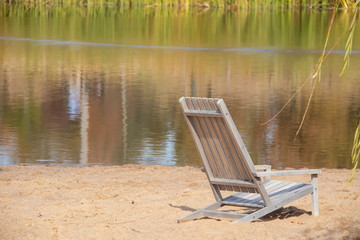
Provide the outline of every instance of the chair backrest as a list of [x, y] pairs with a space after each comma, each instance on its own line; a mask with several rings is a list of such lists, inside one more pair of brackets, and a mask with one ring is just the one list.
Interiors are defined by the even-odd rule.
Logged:
[[265, 191], [261, 184], [261, 180], [254, 177], [253, 175], [256, 171], [248, 152], [234, 123], [223, 100], [216, 98], [205, 98], [183, 97], [179, 100], [181, 105], [189, 127], [207, 173], [210, 183], [216, 186], [221, 190], [255, 193], [261, 193]]

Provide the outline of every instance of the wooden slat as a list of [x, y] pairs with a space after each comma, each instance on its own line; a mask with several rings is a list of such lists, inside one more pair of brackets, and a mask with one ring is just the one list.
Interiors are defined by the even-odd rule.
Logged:
[[246, 192], [247, 193], [242, 192], [238, 192], [223, 199], [223, 201], [240, 202], [239, 199], [246, 199], [250, 196], [254, 195], [255, 194], [256, 196], [256, 193], [252, 193]]
[[[207, 117], [202, 120], [205, 124], [205, 128], [207, 131], [208, 141], [210, 148], [210, 150], [213, 156], [213, 159], [216, 165], [219, 170], [219, 177], [224, 178], [229, 178], [228, 172], [226, 170], [224, 164], [222, 164], [221, 159], [221, 152], [219, 152], [218, 145], [218, 139], [216, 135], [214, 132], [212, 125], [212, 121], [215, 119], [211, 117]], [[206, 107], [204, 102], [208, 101], [202, 98], [197, 98], [196, 101], [197, 99], [198, 108], [202, 111], [207, 111]], [[226, 185], [221, 186], [221, 188], [225, 190], [232, 191], [234, 190], [232, 186]]]
[[244, 207], [261, 208], [265, 206], [263, 203], [259, 204], [255, 204], [242, 202], [224, 201], [221, 202], [225, 205], [233, 206]]
[[[222, 178], [226, 177], [226, 175], [222, 166], [218, 164], [217, 158], [218, 158], [217, 154], [211, 134], [209, 128], [208, 118], [197, 117], [193, 117], [198, 120], [199, 124], [198, 129], [202, 132], [203, 136], [203, 139], [206, 146], [205, 146], [207, 158], [210, 162], [214, 175], [214, 177], [218, 177]], [[198, 98], [191, 98], [189, 102], [191, 102], [193, 108], [197, 110], [204, 110], [204, 108], [201, 103], [202, 99]], [[222, 188], [227, 190], [227, 189], [231, 190], [231, 188], [229, 187], [223, 186], [219, 186]]]
[[[214, 129], [214, 125], [216, 120], [215, 118], [208, 117], [210, 118], [205, 118], [204, 120], [208, 129], [211, 140], [210, 140], [213, 145], [212, 146], [212, 150], [214, 154], [214, 160], [216, 161], [216, 165], [221, 169], [222, 176], [220, 177], [224, 178], [229, 179], [234, 179], [234, 177], [228, 164], [224, 164], [225, 158], [226, 158], [223, 151], [223, 147], [222, 147], [220, 142], [220, 138]], [[209, 105], [208, 99], [199, 99], [199, 106], [201, 110], [204, 110], [211, 111], [211, 109]], [[234, 186], [230, 185], [224, 185], [223, 189], [225, 190], [232, 191], [239, 191], [239, 189]]]
[[267, 214], [272, 212], [296, 200], [305, 196], [310, 193], [311, 193], [311, 188], [310, 191], [306, 188], [305, 188], [298, 192], [298, 193], [291, 195], [287, 198], [281, 200], [281, 201], [271, 205], [267, 207], [265, 207], [245, 217], [233, 222], [233, 223], [242, 222], [249, 222], [256, 219], [266, 215]]
[[[210, 184], [210, 177], [214, 177], [212, 172], [211, 167], [207, 159], [204, 148], [203, 147], [202, 142], [200, 138], [195, 131], [193, 123], [190, 120], [184, 113], [185, 118], [188, 126], [190, 130], [191, 134], [196, 145], [202, 161], [205, 169], [206, 169], [206, 174]], [[221, 193], [219, 188], [214, 186], [211, 183], [210, 186], [213, 192], [215, 198], [218, 202], [222, 200], [222, 198]], [[183, 108], [181, 108], [183, 112], [187, 110], [188, 110], [188, 108], [185, 97], [182, 97], [179, 101], [182, 107]]]
[[216, 103], [224, 117], [224, 122], [229, 130], [228, 131], [232, 138], [237, 152], [241, 155], [240, 160], [236, 165], [242, 165], [246, 171], [249, 178], [257, 185], [257, 189], [264, 201], [267, 206], [272, 204], [263, 186], [260, 178], [252, 176], [254, 175], [252, 174], [257, 172], [256, 171], [252, 161], [237, 129], [223, 100], [221, 99]]
[[295, 194], [300, 191], [302, 191], [305, 189], [310, 189], [311, 191], [311, 185], [305, 184], [296, 184], [295, 182], [295, 184], [287, 186], [287, 188], [282, 189], [270, 195], [271, 200], [275, 203], [280, 201], [284, 198], [286, 198], [291, 195]]
[[301, 197], [311, 193], [312, 191], [311, 187], [307, 186], [303, 186], [303, 187], [297, 189], [280, 195], [275, 198], [271, 198], [274, 203], [274, 205], [280, 205], [278, 204], [284, 201], [287, 201], [288, 199], [292, 199], [291, 202], [297, 200], [295, 199], [299, 199]]
[[234, 219], [239, 219], [245, 216], [247, 216], [247, 214], [234, 213], [228, 212], [219, 211], [209, 210], [204, 210], [203, 213], [204, 216], [211, 217], [218, 217]]
[[264, 203], [260, 201], [262, 200], [262, 199], [260, 195], [256, 193], [237, 193], [233, 195], [232, 194], [231, 198], [226, 198], [222, 201], [227, 201], [236, 202], [248, 205], [249, 204], [253, 204], [258, 206], [260, 205], [264, 206]]
[[[292, 197], [290, 196], [295, 195], [299, 192], [303, 191], [307, 191], [307, 189], [311, 189], [311, 185], [309, 184], [293, 183], [289, 182], [273, 181], [272, 185], [272, 193], [269, 195], [272, 202], [276, 203], [283, 200], [285, 198]], [[226, 198], [221, 202], [224, 204], [231, 205], [244, 206], [255, 207], [259, 207], [264, 206], [262, 199], [259, 194], [249, 194], [241, 193], [239, 194], [235, 194]]]
[[276, 202], [284, 196], [285, 196], [290, 193], [297, 190], [298, 189], [304, 187], [304, 186], [305, 185], [301, 186], [295, 183], [291, 183], [293, 184], [289, 184], [285, 186], [284, 186], [276, 191], [275, 191], [269, 194], [271, 201], [275, 203]]
[[188, 116], [206, 117], [222, 117], [221, 113], [220, 112], [212, 111], [207, 111], [191, 110], [187, 110], [189, 111], [185, 111], [185, 115]]
[[[221, 131], [222, 132], [224, 136], [230, 151], [232, 158], [231, 157], [232, 163], [232, 165], [236, 167], [233, 167], [238, 171], [240, 176], [242, 180], [248, 181], [252, 181], [253, 179], [242, 159], [243, 156], [239, 150], [236, 145], [236, 140], [235, 140], [230, 128], [229, 128], [227, 124], [227, 119], [225, 117], [220, 121], [219, 122], [218, 120]], [[247, 189], [248, 192], [254, 192], [253, 189]], [[220, 110], [219, 106], [216, 102], [216, 105], [219, 109]], [[225, 114], [222, 112], [223, 115]]]
[[295, 175], [299, 175], [316, 174], [320, 174], [321, 172], [321, 170], [317, 169], [306, 169], [304, 170], [292, 170], [276, 171], [262, 172], [258, 172], [254, 173], [254, 176], [260, 177], [273, 176], [282, 176]]
[[[215, 130], [216, 130], [218, 135], [221, 136], [222, 141], [224, 150], [227, 155], [227, 159], [228, 163], [234, 171], [236, 175], [236, 179], [248, 181], [251, 180], [251, 177], [246, 171], [239, 160], [238, 161], [239, 156], [234, 145], [234, 143], [225, 124], [223, 119], [216, 119], [216, 122], [217, 126], [215, 126]], [[246, 192], [256, 192], [255, 189], [241, 188], [241, 191]]]
[[[235, 194], [233, 195], [235, 199], [237, 197], [242, 199], [241, 202], [244, 205], [249, 206], [253, 205], [260, 206], [264, 206], [264, 202], [262, 198], [259, 194], [246, 194], [243, 193], [239, 194]], [[265, 189], [270, 189], [271, 192], [275, 192], [281, 190], [285, 188], [290, 184], [292, 183], [277, 181], [271, 181], [267, 184], [267, 188]], [[234, 201], [234, 199], [231, 199], [225, 198], [224, 201]], [[271, 198], [270, 198], [271, 200], [273, 199]]]
[[282, 183], [281, 182], [281, 181], [272, 180], [270, 181], [269, 181], [265, 183], [264, 184], [265, 189], [268, 191], [272, 188], [278, 184]]
[[262, 198], [261, 198], [260, 194], [256, 193], [237, 193], [232, 195], [234, 196], [228, 200], [228, 198], [226, 198], [222, 201], [225, 201], [240, 202], [246, 204], [250, 203], [253, 204], [260, 205], [264, 206], [264, 202], [261, 202]]
[[260, 194], [255, 194], [253, 195], [249, 196], [251, 197], [247, 197], [247, 199], [243, 201], [243, 203], [248, 204], [263, 205], [264, 205], [264, 202]]
[[239, 158], [239, 154], [236, 149], [226, 126], [223, 119], [218, 120], [218, 128], [224, 140], [226, 149], [231, 157], [227, 159], [232, 163], [230, 163], [238, 173], [238, 177], [240, 177], [240, 180], [244, 180], [247, 181], [252, 180], [251, 176], [248, 173], [244, 167], [241, 163], [241, 161]]
[[278, 197], [289, 192], [293, 191], [298, 188], [301, 187], [298, 183], [280, 182], [280, 183], [276, 185], [277, 186], [272, 188], [272, 189], [267, 190], [269, 196], [272, 202], [277, 201], [278, 201]]
[[282, 188], [287, 186], [289, 184], [288, 182], [278, 181], [273, 181], [274, 184], [271, 185], [267, 187], [265, 187], [266, 190], [269, 195], [272, 193], [277, 191]]
[[225, 185], [230, 185], [243, 187], [247, 187], [254, 188], [256, 187], [254, 183], [245, 181], [237, 180], [227, 179], [213, 178], [209, 180], [214, 184]]
[[260, 195], [256, 193], [236, 193], [224, 199], [223, 202], [233, 202], [237, 204], [239, 206], [258, 207], [263, 207], [265, 206]]
[[[196, 133], [200, 140], [200, 146], [198, 147], [203, 147], [205, 156], [203, 160], [204, 161], [208, 162], [210, 166], [210, 169], [209, 169], [214, 177], [218, 177], [219, 175], [219, 171], [213, 160], [213, 156], [211, 155], [209, 147], [204, 130], [203, 129], [202, 125], [204, 125], [203, 119], [198, 117], [189, 117], [189, 119]], [[194, 106], [192, 101], [190, 98], [186, 98], [185, 101], [189, 109], [195, 109], [196, 106]]]
[[[243, 179], [241, 175], [237, 172], [236, 167], [231, 160], [231, 154], [229, 153], [227, 145], [222, 133], [219, 127], [219, 123], [220, 119], [216, 118], [214, 118], [212, 122], [211, 121], [214, 135], [217, 137], [218, 141], [218, 146], [217, 144], [218, 151], [220, 154], [220, 160], [225, 167], [225, 170], [230, 179], [239, 179], [239, 180]], [[213, 99], [209, 99], [206, 103], [205, 105], [206, 109], [215, 111], [219, 111], [214, 101], [216, 101]], [[234, 186], [233, 189], [235, 191], [248, 191], [247, 188], [243, 188]]]
[[218, 106], [220, 111], [224, 117], [225, 121], [225, 123], [229, 129], [229, 131], [234, 139], [236, 144], [235, 145], [240, 148], [238, 152], [242, 155], [242, 159], [246, 164], [244, 165], [249, 173], [256, 173], [255, 168], [251, 159], [250, 155], [249, 155], [245, 145], [242, 140], [240, 135], [236, 127], [228, 110], [223, 100], [221, 98], [217, 103]]

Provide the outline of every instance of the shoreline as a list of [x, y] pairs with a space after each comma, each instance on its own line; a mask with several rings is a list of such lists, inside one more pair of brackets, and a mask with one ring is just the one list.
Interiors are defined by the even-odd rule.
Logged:
[[[360, 189], [358, 185], [360, 177], [359, 169], [352, 184], [347, 183], [352, 173], [350, 169], [323, 169], [319, 177], [319, 195], [320, 217], [311, 216], [311, 196], [309, 195], [292, 203], [284, 208], [252, 223], [240, 224], [229, 224], [233, 221], [228, 219], [206, 218], [177, 224], [177, 219], [195, 210], [215, 201], [205, 175], [197, 167], [180, 167], [157, 165], [130, 165], [119, 166], [54, 166], [24, 165], [0, 166], [0, 239], [191, 239], [287, 239], [291, 238], [306, 239], [318, 238], [323, 239], [355, 239], [360, 237]], [[310, 176], [276, 177], [280, 180], [310, 183]]]

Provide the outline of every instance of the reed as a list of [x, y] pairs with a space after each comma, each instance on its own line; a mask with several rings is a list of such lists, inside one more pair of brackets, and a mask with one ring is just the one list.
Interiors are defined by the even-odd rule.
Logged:
[[[94, 5], [117, 5], [127, 7], [152, 6], [171, 7], [198, 7], [207, 8], [211, 7], [220, 8], [265, 8], [274, 7], [279, 8], [300, 7], [323, 8], [335, 6], [336, 0], [276, 0], [272, 1], [268, 0], [79, 0], [9, 0], [2, 0], [2, 2], [10, 4], [60, 4]], [[340, 6], [347, 8], [355, 7], [355, 0], [340, 0]]]
[[[326, 24], [329, 18], [329, 11], [312, 11], [297, 9], [286, 11], [275, 9], [271, 11], [248, 11], [242, 8], [227, 10], [220, 8], [211, 10], [194, 8], [163, 8], [159, 7], [137, 8], [126, 8], [118, 6], [100, 5], [79, 6], [70, 4], [54, 5], [37, 4], [31, 5], [20, 4], [14, 5], [0, 5], [0, 16], [7, 16], [0, 21], [0, 30], [7, 31], [6, 23], [10, 24], [12, 31], [20, 36], [24, 33], [20, 26], [27, 24], [29, 15], [34, 16], [31, 21], [44, 27], [41, 31], [41, 39], [56, 39], [89, 42], [143, 45], [184, 46], [191, 46], [198, 47], [197, 43], [204, 43], [206, 47], [216, 47], [220, 45], [226, 47], [256, 46], [260, 48], [272, 48], [276, 47], [288, 49], [322, 49], [322, 44], [326, 39]], [[352, 16], [343, 10], [337, 13], [338, 20], [334, 24], [333, 34], [329, 40], [331, 45], [337, 40], [337, 36], [342, 34], [352, 20]], [[28, 31], [28, 38], [39, 38], [35, 31]], [[360, 29], [356, 27], [354, 35], [356, 36], [360, 33]], [[338, 44], [343, 46], [347, 43], [345, 38]], [[354, 41], [354, 49], [359, 49], [359, 43]], [[59, 27], [66, 21], [67, 28]], [[172, 39], [178, 40], [172, 43]], [[340, 46], [337, 50], [342, 50]]]

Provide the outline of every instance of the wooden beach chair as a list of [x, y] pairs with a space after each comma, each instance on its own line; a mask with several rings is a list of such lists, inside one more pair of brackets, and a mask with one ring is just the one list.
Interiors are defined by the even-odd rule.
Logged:
[[[181, 222], [203, 217], [221, 217], [235, 219], [237, 220], [233, 222], [249, 222], [266, 215], [308, 194], [312, 194], [312, 214], [318, 217], [318, 175], [322, 172], [316, 169], [310, 170], [272, 171], [269, 165], [254, 166], [252, 160], [230, 115], [223, 99], [211, 98], [204, 98], [182, 97], [179, 101], [204, 166], [205, 171], [215, 198], [216, 202], [189, 214], [179, 219], [178, 222]], [[271, 176], [297, 175], [301, 175], [306, 174], [311, 175], [311, 184], [289, 182], [270, 180]], [[244, 207], [246, 210], [240, 213], [227, 210], [222, 212], [219, 208], [224, 206], [235, 206]], [[235, 193], [226, 197], [221, 196], [224, 191], [230, 191]]]

